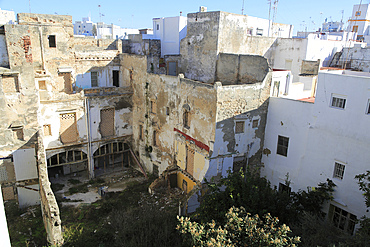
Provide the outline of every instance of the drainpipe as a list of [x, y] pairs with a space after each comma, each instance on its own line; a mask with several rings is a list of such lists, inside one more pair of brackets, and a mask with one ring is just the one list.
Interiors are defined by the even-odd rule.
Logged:
[[87, 132], [87, 156], [88, 164], [89, 178], [92, 179], [95, 177], [94, 168], [94, 164], [92, 156], [91, 147], [91, 127], [90, 122], [91, 124], [90, 117], [90, 112], [89, 99], [87, 98], [85, 98], [84, 107], [85, 105], [85, 121]]

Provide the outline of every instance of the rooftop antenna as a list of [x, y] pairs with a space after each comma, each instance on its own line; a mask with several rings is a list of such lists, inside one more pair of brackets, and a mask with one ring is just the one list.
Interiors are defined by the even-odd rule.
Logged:
[[243, 0], [242, 5], [242, 16], [244, 12], [244, 0]]
[[271, 3], [272, 5], [271, 0], [268, 0], [269, 6], [269, 23], [268, 34], [268, 38], [270, 36], [271, 22]]
[[343, 20], [344, 10], [341, 10], [342, 15], [341, 22], [342, 24]]
[[29, 13], [31, 13], [31, 1], [29, 0]]
[[98, 5], [99, 11], [99, 15], [100, 21], [101, 23], [101, 8], [100, 10], [101, 6], [102, 5]]
[[[276, 18], [277, 13], [278, 1], [279, 0], [274, 0], [273, 7], [273, 12], [272, 25], [271, 29], [273, 30], [273, 26]], [[273, 36], [273, 33], [272, 34]]]

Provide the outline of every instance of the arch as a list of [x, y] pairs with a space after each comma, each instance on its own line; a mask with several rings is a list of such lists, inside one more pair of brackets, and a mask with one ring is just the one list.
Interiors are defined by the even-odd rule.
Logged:
[[86, 171], [87, 171], [87, 155], [84, 151], [80, 150], [65, 150], [67, 151], [60, 152], [53, 155], [47, 159], [47, 165], [49, 176], [49, 177], [53, 177], [59, 175], [65, 175], [77, 172]]
[[129, 151], [129, 147], [127, 143], [123, 141], [115, 141], [111, 142], [101, 145], [93, 154], [94, 162], [94, 167], [95, 175], [98, 176], [103, 174], [107, 172], [113, 172], [119, 170], [121, 170], [129, 165], [129, 156], [127, 152]]

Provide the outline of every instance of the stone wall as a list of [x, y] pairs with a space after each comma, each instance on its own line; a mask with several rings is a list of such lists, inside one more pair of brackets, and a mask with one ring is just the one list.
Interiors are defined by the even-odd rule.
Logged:
[[224, 85], [249, 84], [263, 81], [269, 71], [269, 66], [267, 61], [265, 57], [254, 55], [246, 55], [230, 54], [220, 53], [218, 57], [216, 71], [216, 80], [222, 82], [223, 86]]

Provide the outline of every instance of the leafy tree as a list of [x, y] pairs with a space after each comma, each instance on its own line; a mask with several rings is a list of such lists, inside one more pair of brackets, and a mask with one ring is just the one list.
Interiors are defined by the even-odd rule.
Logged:
[[360, 189], [360, 190], [364, 192], [363, 194], [365, 198], [365, 202], [367, 207], [370, 207], [370, 170], [369, 170], [362, 174], [360, 174], [355, 176], [355, 178], [356, 180], [357, 178]]
[[[201, 222], [209, 222], [213, 220], [218, 223], [224, 223], [224, 216], [230, 207], [244, 207], [246, 211], [252, 214], [264, 215], [268, 213], [279, 218], [282, 222], [289, 223], [296, 222], [304, 210], [314, 214], [321, 214], [322, 205], [326, 201], [330, 199], [335, 185], [330, 179], [325, 183], [320, 183], [315, 190], [292, 192], [280, 192], [272, 189], [269, 181], [258, 174], [248, 170], [246, 173], [240, 172], [229, 173], [227, 178], [221, 178], [219, 182], [206, 182], [206, 186], [208, 190], [195, 214], [193, 218]], [[286, 183], [289, 183], [288, 178]]]
[[279, 222], [278, 218], [274, 218], [270, 214], [266, 214], [262, 219], [257, 215], [253, 216], [245, 211], [243, 207], [239, 208], [231, 207], [225, 215], [224, 225], [219, 225], [214, 222], [199, 224], [201, 223], [193, 222], [189, 218], [185, 217], [178, 218], [179, 222], [177, 229], [184, 235], [190, 238], [194, 246], [252, 246], [297, 246], [295, 245], [300, 242], [300, 237], [291, 237], [287, 235], [292, 231], [284, 224], [279, 226], [278, 222]]

